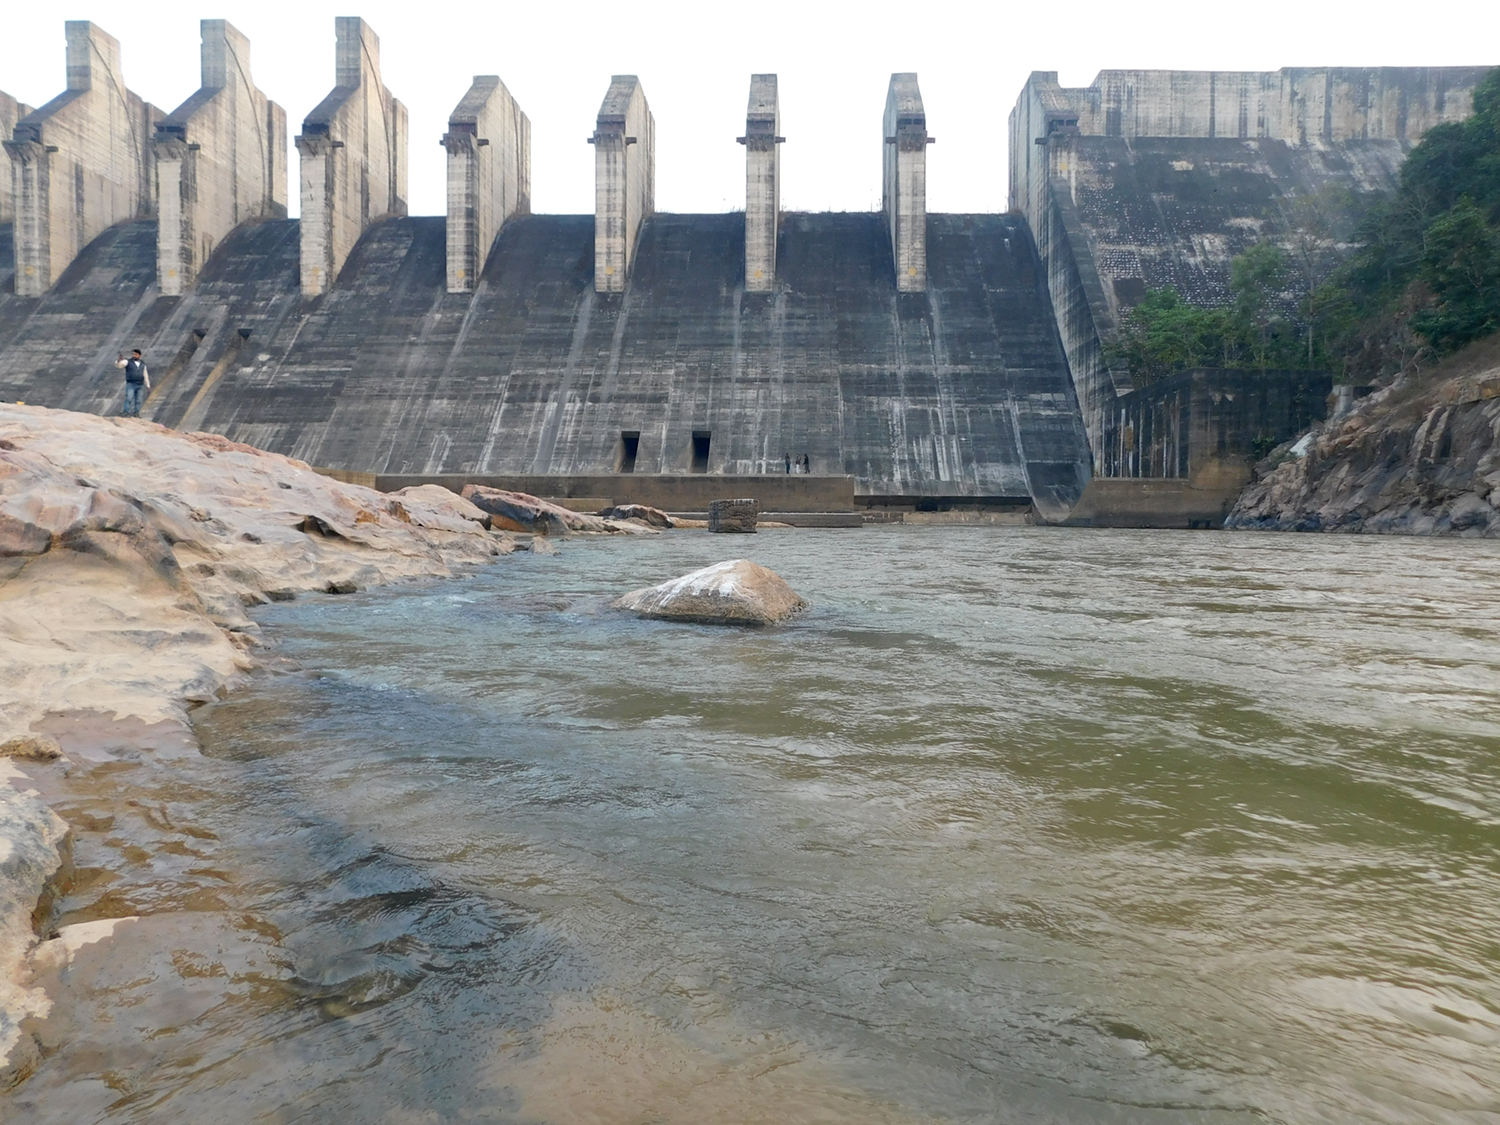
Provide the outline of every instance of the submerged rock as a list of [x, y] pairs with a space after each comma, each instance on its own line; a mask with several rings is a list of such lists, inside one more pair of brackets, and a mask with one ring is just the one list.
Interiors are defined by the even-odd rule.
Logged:
[[741, 625], [764, 625], [782, 622], [808, 607], [808, 603], [791, 589], [781, 577], [772, 571], [748, 560], [738, 559], [715, 564], [653, 587], [633, 591], [612, 602], [614, 607], [631, 611], [642, 617], [712, 624]]

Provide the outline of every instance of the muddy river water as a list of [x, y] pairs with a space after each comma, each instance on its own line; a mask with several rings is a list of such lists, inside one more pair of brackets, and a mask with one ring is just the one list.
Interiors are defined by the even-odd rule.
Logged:
[[[899, 527], [722, 537], [680, 532], [640, 542], [565, 542], [558, 557], [515, 556], [474, 578], [271, 606], [260, 617], [287, 667], [195, 715], [204, 755], [133, 754], [77, 764], [56, 795], [77, 832], [78, 876], [57, 924], [135, 915], [46, 981], [56, 1003], [36, 1073], [0, 1102], [6, 1122], [106, 1122], [1458, 1122], [1500, 1121], [1500, 544], [1368, 538]], [[607, 610], [608, 597], [737, 553], [773, 567], [815, 606], [790, 627], [750, 632], [642, 622]]]

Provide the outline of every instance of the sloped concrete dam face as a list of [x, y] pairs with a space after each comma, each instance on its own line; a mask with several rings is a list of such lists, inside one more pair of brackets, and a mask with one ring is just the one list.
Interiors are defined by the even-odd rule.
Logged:
[[0, 278], [0, 396], [104, 414], [116, 410], [120, 387], [112, 362], [120, 349], [144, 348], [158, 388], [146, 412], [168, 425], [211, 430], [329, 467], [399, 473], [775, 472], [806, 453], [812, 473], [854, 475], [859, 492], [871, 495], [1034, 498], [1043, 509], [1072, 504], [1090, 473], [1086, 438], [1030, 235], [1020, 218], [994, 215], [930, 215], [927, 292], [897, 293], [887, 233], [880, 214], [796, 214], [785, 216], [775, 292], [745, 293], [743, 215], [655, 215], [643, 225], [630, 284], [621, 295], [594, 292], [592, 216], [526, 216], [508, 222], [474, 294], [447, 293], [443, 218], [406, 218], [379, 223], [363, 237], [331, 292], [308, 300], [299, 294], [297, 222], [268, 221], [235, 231], [184, 298], [155, 297], [153, 223], [122, 224], [95, 241], [49, 295], [23, 300]]

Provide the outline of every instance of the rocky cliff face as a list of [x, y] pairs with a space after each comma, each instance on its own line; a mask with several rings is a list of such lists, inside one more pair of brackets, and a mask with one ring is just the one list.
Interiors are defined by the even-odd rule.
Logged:
[[1245, 529], [1447, 535], [1500, 538], [1500, 337], [1491, 337], [1427, 371], [1409, 376], [1359, 402], [1353, 411], [1320, 427], [1300, 443], [1300, 456], [1283, 449], [1257, 467], [1257, 479], [1244, 490], [1224, 526]]

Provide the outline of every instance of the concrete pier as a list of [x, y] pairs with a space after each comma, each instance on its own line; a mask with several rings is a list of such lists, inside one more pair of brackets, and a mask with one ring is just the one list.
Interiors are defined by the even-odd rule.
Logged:
[[[12, 136], [16, 122], [31, 112], [31, 107], [19, 102], [7, 94], [0, 90], [0, 140], [8, 139]], [[13, 223], [15, 219], [15, 204], [10, 171], [8, 164], [0, 170], [0, 224]]]
[[19, 119], [4, 146], [10, 159], [15, 205], [15, 291], [18, 296], [41, 297], [92, 239], [115, 223], [151, 215], [153, 194], [151, 135], [160, 112], [125, 87], [119, 42], [89, 21], [67, 21], [67, 91]]
[[623, 292], [628, 278], [640, 222], [654, 212], [654, 121], [638, 78], [633, 75], [615, 75], [598, 112], [595, 134], [589, 139], [596, 151], [595, 281], [596, 292]]
[[450, 115], [447, 132], [441, 140], [447, 151], [447, 288], [450, 293], [473, 292], [497, 235], [511, 216], [530, 213], [530, 122], [497, 75], [475, 76], [471, 87]]
[[336, 17], [336, 86], [305, 119], [296, 143], [300, 156], [301, 224], [301, 288], [304, 296], [318, 296], [330, 288], [366, 227], [379, 219], [407, 214], [407, 110], [383, 85], [380, 74], [378, 37], [360, 17]]
[[192, 285], [205, 261], [226, 235], [240, 223], [287, 216], [286, 117], [283, 108], [270, 101], [251, 81], [250, 42], [224, 19], [202, 20], [201, 89], [156, 124], [154, 142], [158, 216], [158, 284], [161, 295], [179, 296]]
[[927, 287], [926, 246], [925, 163], [926, 147], [933, 139], [927, 134], [925, 114], [916, 73], [896, 73], [891, 76], [884, 118], [883, 209], [889, 226], [898, 291], [923, 292]]
[[745, 287], [747, 291], [770, 291], [774, 290], [779, 216], [779, 144], [785, 140], [779, 135], [779, 102], [777, 76], [773, 74], [757, 74], [751, 76], [745, 135], [737, 140], [746, 147], [745, 260]]

